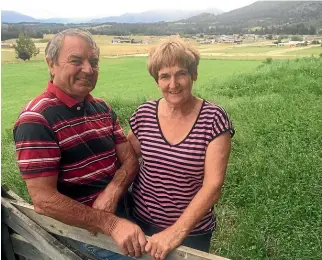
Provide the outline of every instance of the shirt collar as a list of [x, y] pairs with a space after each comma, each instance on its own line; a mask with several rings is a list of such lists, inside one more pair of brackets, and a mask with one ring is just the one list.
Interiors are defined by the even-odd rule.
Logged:
[[[49, 92], [55, 95], [56, 97], [70, 108], [76, 105], [76, 104], [83, 103], [76, 100], [67, 94], [57, 86], [55, 85], [50, 81], [48, 81], [47, 90]], [[92, 95], [90, 94], [88, 94], [85, 98], [85, 100], [87, 103], [92, 101], [93, 99]]]

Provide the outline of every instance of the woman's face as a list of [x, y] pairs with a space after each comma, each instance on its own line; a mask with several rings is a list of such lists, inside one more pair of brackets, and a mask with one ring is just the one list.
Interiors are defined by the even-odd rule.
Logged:
[[166, 101], [174, 105], [180, 105], [187, 101], [191, 98], [193, 81], [194, 81], [198, 78], [190, 74], [187, 69], [177, 66], [165, 67], [161, 68], [158, 73], [158, 85]]

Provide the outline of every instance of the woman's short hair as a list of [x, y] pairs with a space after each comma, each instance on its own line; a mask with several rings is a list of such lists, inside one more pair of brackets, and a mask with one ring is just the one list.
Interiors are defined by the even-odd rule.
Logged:
[[99, 48], [93, 38], [91, 33], [86, 30], [77, 28], [71, 28], [62, 31], [54, 35], [54, 36], [48, 43], [45, 50], [45, 54], [46, 58], [48, 58], [56, 64], [57, 64], [58, 59], [61, 48], [64, 40], [66, 36], [76, 36], [80, 37], [90, 44], [90, 45], [97, 54], [99, 57]]
[[147, 65], [150, 75], [154, 78], [157, 83], [158, 79], [158, 72], [163, 68], [177, 65], [181, 67], [186, 68], [192, 76], [196, 76], [198, 72], [197, 71], [198, 63], [199, 65], [200, 56], [199, 52], [193, 47], [189, 44], [179, 38], [173, 38], [165, 41], [150, 51], [148, 60]]

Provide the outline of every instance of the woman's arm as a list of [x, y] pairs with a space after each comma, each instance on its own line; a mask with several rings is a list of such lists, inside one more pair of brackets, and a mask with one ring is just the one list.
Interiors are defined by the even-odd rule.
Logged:
[[205, 169], [203, 185], [183, 213], [173, 225], [161, 232], [152, 236], [149, 240], [145, 250], [150, 253], [155, 259], [164, 259], [169, 252], [181, 244], [183, 240], [193, 229], [218, 200], [220, 196], [222, 185], [223, 185], [231, 147], [231, 140], [230, 133], [226, 132], [217, 137], [209, 144], [206, 152], [205, 165]]
[[132, 146], [133, 149], [137, 157], [140, 158], [142, 154], [141, 153], [141, 147], [140, 142], [136, 136], [135, 136], [131, 130], [130, 129], [127, 137]]

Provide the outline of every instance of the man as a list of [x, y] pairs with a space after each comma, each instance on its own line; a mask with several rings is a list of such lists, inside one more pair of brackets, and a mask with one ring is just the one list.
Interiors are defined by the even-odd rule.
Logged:
[[[15, 124], [14, 131], [18, 163], [22, 176], [25, 180], [36, 212], [56, 219], [67, 224], [87, 229], [93, 233], [102, 232], [112, 237], [120, 248], [123, 254], [138, 257], [143, 253], [146, 242], [144, 234], [138, 226], [113, 214], [117, 211], [118, 202], [137, 174], [138, 164], [131, 147], [120, 126], [118, 118], [109, 105], [102, 100], [93, 97], [89, 94], [95, 87], [98, 77], [99, 48], [88, 31], [77, 29], [68, 29], [55, 35], [46, 47], [45, 54], [51, 77], [46, 91], [26, 105]], [[107, 257], [102, 259], [129, 259], [123, 255], [114, 254], [111, 258]]]

